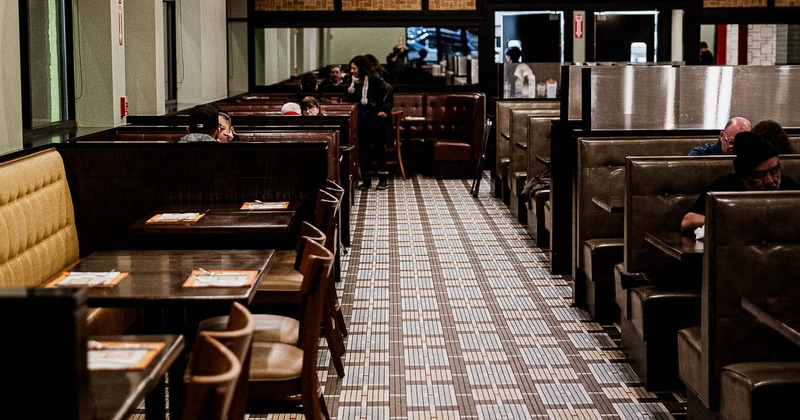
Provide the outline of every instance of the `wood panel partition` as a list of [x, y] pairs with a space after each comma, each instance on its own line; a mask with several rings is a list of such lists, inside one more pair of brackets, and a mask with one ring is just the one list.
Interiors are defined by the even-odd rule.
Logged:
[[167, 204], [208, 204], [251, 201], [255, 199], [266, 201], [299, 201], [297, 220], [310, 220], [313, 210], [313, 199], [318, 189], [324, 185], [327, 177], [327, 142], [320, 141], [299, 143], [177, 143], [118, 143], [80, 142], [61, 144], [57, 147], [63, 158], [71, 191], [80, 241], [81, 256], [95, 250], [119, 248], [130, 244], [129, 227], [148, 212]]

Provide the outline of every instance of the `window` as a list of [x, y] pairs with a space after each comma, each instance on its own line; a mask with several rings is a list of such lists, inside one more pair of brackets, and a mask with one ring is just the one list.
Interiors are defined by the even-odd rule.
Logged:
[[73, 102], [71, 44], [68, 40], [71, 32], [66, 16], [71, 10], [67, 2], [60, 0], [22, 0], [20, 3], [21, 53], [23, 88], [23, 128], [30, 129], [67, 121], [72, 119], [72, 106]]

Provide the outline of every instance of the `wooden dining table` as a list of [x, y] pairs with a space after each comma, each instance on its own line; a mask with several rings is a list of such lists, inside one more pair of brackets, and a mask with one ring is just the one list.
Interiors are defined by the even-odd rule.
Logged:
[[[182, 394], [179, 390], [183, 385], [183, 375], [186, 365], [183, 357], [185, 345], [183, 335], [126, 335], [122, 336], [93, 336], [92, 339], [101, 342], [150, 343], [165, 343], [144, 368], [135, 370], [89, 370], [89, 379], [94, 411], [94, 420], [110, 420], [127, 419], [140, 404], [145, 400], [145, 416], [149, 420], [166, 418], [166, 389], [165, 376], [169, 375], [170, 394]], [[170, 398], [170, 418], [180, 418], [182, 407], [178, 407], [177, 403], [180, 399]]]
[[[274, 250], [235, 249], [231, 250], [113, 250], [97, 251], [81, 259], [75, 264], [67, 268], [68, 272], [104, 273], [114, 271], [126, 274], [121, 280], [112, 286], [86, 287], [86, 305], [94, 307], [134, 307], [142, 309], [142, 329], [145, 333], [183, 334], [188, 342], [193, 342], [198, 322], [207, 317], [228, 313], [233, 302], [247, 305], [252, 301], [262, 277], [268, 270], [273, 258]], [[197, 269], [217, 273], [233, 270], [254, 271], [253, 281], [246, 286], [230, 287], [185, 287], [187, 281]], [[170, 400], [176, 402], [175, 407], [183, 407], [183, 387], [171, 381], [182, 381], [181, 377], [171, 378]]]
[[645, 240], [666, 254], [680, 261], [689, 262], [695, 262], [702, 259], [704, 251], [704, 245], [702, 240], [697, 240], [693, 234], [684, 234], [680, 232], [654, 232], [656, 233], [647, 232], [645, 235]]
[[[145, 249], [194, 249], [269, 248], [284, 249], [292, 248], [297, 240], [294, 236], [298, 202], [289, 202], [286, 208], [266, 209], [242, 209], [243, 203], [218, 203], [211, 205], [187, 205], [183, 204], [165, 205], [147, 213], [128, 228], [130, 248]], [[152, 222], [155, 216], [172, 213], [196, 213], [202, 216], [193, 221]]]

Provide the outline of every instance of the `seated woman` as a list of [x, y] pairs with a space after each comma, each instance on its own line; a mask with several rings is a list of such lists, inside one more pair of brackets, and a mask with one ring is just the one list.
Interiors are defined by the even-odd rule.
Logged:
[[319, 101], [315, 98], [311, 96], [306, 96], [301, 100], [300, 105], [302, 115], [324, 115], [321, 110]]

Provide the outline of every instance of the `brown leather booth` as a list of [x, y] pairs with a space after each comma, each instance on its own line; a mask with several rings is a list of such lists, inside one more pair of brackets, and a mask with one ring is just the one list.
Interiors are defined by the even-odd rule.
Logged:
[[506, 204], [510, 204], [510, 195], [508, 177], [508, 167], [510, 163], [510, 140], [512, 136], [511, 123], [511, 110], [536, 109], [558, 109], [560, 105], [558, 101], [537, 100], [501, 100], [496, 102], [496, 146], [495, 159], [496, 158], [494, 180], [492, 184], [494, 191], [494, 196], [498, 198], [502, 198]]
[[595, 137], [578, 139], [578, 171], [577, 176], [576, 227], [577, 241], [576, 245], [575, 298], [577, 304], [585, 306], [596, 321], [612, 321], [618, 319], [618, 308], [614, 301], [614, 265], [623, 261], [623, 213], [611, 213], [594, 202], [595, 198], [610, 200], [614, 198], [623, 199], [625, 192], [625, 164], [627, 156], [676, 156], [685, 155], [695, 146], [707, 142], [708, 138], [688, 137]]
[[[621, 326], [622, 344], [633, 368], [649, 389], [654, 390], [681, 388], [677, 373], [676, 333], [680, 329], [699, 324], [700, 294], [698, 290], [663, 290], [651, 285], [622, 289], [620, 281], [620, 271], [645, 272], [673, 260], [645, 240], [646, 232], [670, 232], [679, 230], [680, 222], [701, 191], [714, 179], [732, 171], [732, 156], [705, 156], [701, 157], [673, 156], [669, 157], [631, 157], [627, 159], [626, 170], [624, 263], [615, 266], [615, 299], [621, 310]], [[781, 160], [786, 173], [793, 177], [800, 174], [800, 160], [794, 155], [784, 155]]]
[[[547, 117], [531, 116], [528, 120], [527, 174], [527, 180], [533, 179], [537, 176], [547, 173], [549, 174], [550, 165], [539, 161], [540, 156], [549, 158], [552, 139], [552, 121], [555, 117]], [[550, 190], [547, 188], [536, 193], [527, 204], [527, 217], [528, 231], [534, 242], [539, 248], [545, 248], [549, 246], [549, 232], [546, 226], [545, 205], [550, 196]]]
[[[546, 118], [549, 125], [549, 120], [558, 117], [560, 111], [556, 108], [546, 108], [542, 109], [525, 109], [521, 110], [511, 109], [510, 126], [511, 136], [509, 140], [509, 160], [507, 177], [506, 181], [509, 193], [509, 208], [518, 221], [523, 224], [527, 223], [526, 203], [518, 198], [524, 188], [529, 173], [528, 149], [532, 146], [540, 154], [549, 154], [550, 142], [545, 143], [545, 139], [549, 139], [548, 136], [530, 138], [532, 134], [544, 134], [542, 133], [529, 133], [530, 117]], [[548, 169], [537, 163], [534, 167], [537, 175], [545, 172]]]
[[716, 414], [727, 420], [788, 418], [797, 413], [797, 397], [800, 393], [800, 348], [756, 319], [742, 308], [742, 298], [775, 297], [800, 298], [800, 285], [795, 275], [800, 269], [800, 224], [791, 222], [800, 218], [800, 191], [781, 191], [777, 192], [710, 193], [707, 205], [704, 245], [704, 257], [699, 326], [679, 331], [678, 339], [680, 376], [687, 387], [687, 413], [690, 418], [704, 418]]
[[[442, 178], [470, 178], [473, 174], [476, 163], [481, 153], [485, 115], [485, 95], [478, 93], [396, 93], [394, 97], [394, 106], [403, 109], [404, 116], [423, 117], [428, 121], [415, 129], [414, 124], [402, 124], [401, 129], [401, 139], [412, 139], [412, 144], [405, 148], [411, 153], [419, 150], [420, 138], [423, 145], [424, 160], [436, 176]], [[414, 159], [405, 159], [408, 163]], [[405, 130], [413, 130], [408, 134]]]

